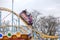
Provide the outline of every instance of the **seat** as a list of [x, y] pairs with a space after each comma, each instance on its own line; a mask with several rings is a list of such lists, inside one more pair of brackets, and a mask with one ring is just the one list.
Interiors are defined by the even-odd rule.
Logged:
[[8, 40], [10, 39], [6, 36], [3, 36], [3, 40]]
[[21, 37], [21, 36], [20, 32], [17, 32], [16, 35], [17, 37]]
[[24, 39], [28, 38], [28, 35], [27, 34], [23, 34], [22, 33], [21, 38], [26, 38]]
[[2, 40], [1, 38], [0, 40]]
[[17, 40], [17, 36], [15, 35], [11, 35], [13, 36], [9, 39], [12, 40]]

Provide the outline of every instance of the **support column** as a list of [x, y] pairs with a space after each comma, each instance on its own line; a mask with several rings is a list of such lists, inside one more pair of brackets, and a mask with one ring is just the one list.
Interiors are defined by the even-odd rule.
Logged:
[[20, 28], [20, 19], [18, 17], [18, 25]]
[[[18, 28], [20, 28], [20, 19], [18, 17]], [[18, 30], [18, 32], [19, 32], [19, 31]]]
[[1, 22], [1, 10], [0, 13], [0, 27], [2, 25]]
[[14, 32], [13, 21], [13, 6], [14, 0], [12, 0], [12, 30], [14, 34]]

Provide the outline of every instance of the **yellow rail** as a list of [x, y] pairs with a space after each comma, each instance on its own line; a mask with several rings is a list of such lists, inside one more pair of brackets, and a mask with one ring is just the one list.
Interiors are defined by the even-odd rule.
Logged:
[[[52, 36], [46, 35], [40, 32], [37, 32], [36, 30], [32, 30], [35, 31], [39, 34], [43, 36], [40, 37], [45, 38], [58, 38], [58, 36]], [[19, 18], [21, 18], [21, 20], [25, 23], [27, 27], [32, 28], [32, 26], [27, 24], [24, 20], [22, 20], [22, 19], [19, 15], [13, 11], [13, 15], [14, 14]], [[6, 8], [0, 7], [0, 10], [5, 11], [11, 12], [12, 14], [12, 11], [10, 9]]]

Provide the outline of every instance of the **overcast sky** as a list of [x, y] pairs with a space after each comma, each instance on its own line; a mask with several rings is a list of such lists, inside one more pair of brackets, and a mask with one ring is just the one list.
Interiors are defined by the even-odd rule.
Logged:
[[[48, 15], [53, 15], [59, 17], [60, 17], [60, 0], [14, 0], [14, 11], [18, 13], [22, 12], [21, 11], [21, 10], [28, 9], [33, 9], [37, 10], [42, 13], [42, 14], [47, 16]], [[12, 6], [12, 0], [0, 0], [0, 7], [3, 7], [10, 8], [11, 10]]]

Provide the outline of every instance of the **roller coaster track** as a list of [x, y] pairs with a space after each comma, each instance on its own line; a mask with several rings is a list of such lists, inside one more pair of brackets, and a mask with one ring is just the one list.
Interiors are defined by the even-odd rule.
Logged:
[[[33, 29], [30, 29], [36, 32], [38, 34], [43, 35], [40, 37], [45, 38], [58, 38], [60, 36], [52, 36], [46, 35], [43, 33], [37, 31]], [[27, 24], [24, 20], [22, 20], [22, 19], [18, 14], [13, 11], [13, 15], [14, 14], [19, 18], [25, 23], [28, 28], [32, 28], [32, 26]], [[3, 11], [7, 11], [12, 13], [12, 11], [10, 9], [6, 8], [0, 7], [0, 10]]]

